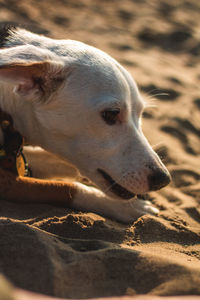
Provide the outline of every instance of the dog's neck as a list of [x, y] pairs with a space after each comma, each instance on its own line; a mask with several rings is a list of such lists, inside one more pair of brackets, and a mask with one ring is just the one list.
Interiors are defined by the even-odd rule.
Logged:
[[[24, 138], [27, 144], [33, 146], [38, 146], [49, 152], [53, 153], [58, 156], [62, 158], [63, 155], [60, 152], [59, 143], [55, 143], [56, 138], [53, 132], [50, 132], [50, 129], [42, 121], [40, 112], [36, 110], [34, 103], [30, 101], [24, 99], [15, 93], [13, 91], [14, 86], [0, 82], [0, 109], [6, 113], [10, 115], [13, 121], [13, 125], [14, 129], [18, 131]], [[65, 158], [72, 163], [71, 157], [73, 152], [70, 147], [70, 142], [66, 150], [65, 148]], [[3, 135], [0, 129], [0, 143], [4, 142], [3, 141]], [[64, 139], [67, 139], [66, 135]], [[71, 138], [70, 136], [69, 142]]]
[[[9, 114], [12, 118], [14, 126], [15, 129], [20, 132], [20, 133], [30, 145], [38, 145], [38, 142], [41, 141], [41, 135], [40, 124], [39, 124], [33, 120], [35, 120], [35, 114], [32, 105], [23, 99], [13, 92], [13, 86], [4, 83], [0, 83], [0, 106], [1, 110]], [[38, 125], [38, 128], [34, 127]]]

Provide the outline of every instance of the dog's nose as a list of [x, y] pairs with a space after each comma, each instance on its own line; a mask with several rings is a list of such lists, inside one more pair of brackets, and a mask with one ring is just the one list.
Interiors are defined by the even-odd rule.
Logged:
[[171, 179], [171, 177], [169, 173], [165, 171], [158, 169], [159, 170], [155, 170], [151, 175], [150, 174], [148, 178], [149, 184], [149, 188], [151, 191], [156, 190], [158, 190], [164, 187], [170, 183]]

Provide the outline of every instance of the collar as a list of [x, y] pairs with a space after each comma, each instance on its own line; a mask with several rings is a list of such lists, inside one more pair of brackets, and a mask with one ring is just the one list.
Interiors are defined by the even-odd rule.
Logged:
[[0, 168], [2, 168], [6, 170], [11, 172], [17, 176], [30, 176], [29, 172], [28, 165], [23, 154], [23, 138], [19, 132], [14, 129], [12, 117], [8, 114], [4, 112], [0, 109], [0, 127], [3, 133], [3, 144], [0, 144]]

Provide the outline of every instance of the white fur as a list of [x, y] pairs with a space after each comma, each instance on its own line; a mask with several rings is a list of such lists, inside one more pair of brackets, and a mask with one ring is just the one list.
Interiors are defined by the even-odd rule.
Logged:
[[[166, 169], [143, 135], [141, 127], [141, 114], [146, 104], [140, 95], [136, 84], [128, 72], [116, 61], [105, 53], [95, 48], [76, 41], [66, 40], [55, 40], [33, 34], [24, 30], [19, 29], [12, 33], [6, 44], [6, 49], [0, 50], [0, 105], [1, 109], [11, 114], [16, 128], [25, 138], [28, 143], [33, 146], [39, 146], [47, 152], [37, 149], [33, 157], [33, 175], [37, 177], [64, 177], [69, 175], [69, 165], [74, 176], [78, 176], [77, 169], [82, 176], [89, 178], [102, 192], [77, 183], [78, 195], [74, 203], [75, 208], [96, 211], [127, 222], [144, 213], [158, 213], [148, 202], [117, 200], [108, 183], [96, 169], [104, 169], [115, 181], [128, 190], [137, 194], [145, 193], [149, 191], [148, 177], [152, 174], [152, 170], [159, 169], [167, 173]], [[110, 126], [101, 118], [101, 111], [114, 108], [120, 108], [120, 122]], [[31, 152], [33, 155], [33, 147], [26, 150], [31, 165]], [[41, 78], [41, 82], [35, 81], [35, 78]], [[48, 156], [44, 162], [45, 152]]]

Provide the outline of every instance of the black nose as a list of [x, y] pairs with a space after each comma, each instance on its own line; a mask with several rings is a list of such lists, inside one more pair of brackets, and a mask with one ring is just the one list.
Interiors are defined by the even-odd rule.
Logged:
[[152, 174], [148, 177], [149, 185], [149, 189], [153, 191], [154, 190], [158, 190], [164, 187], [170, 183], [171, 179], [170, 174], [167, 172], [163, 171], [159, 169], [152, 172]]

